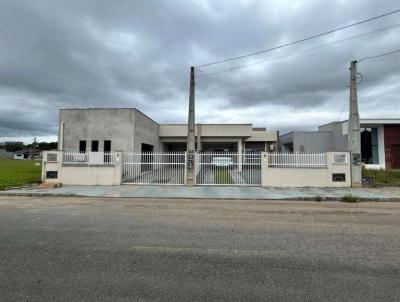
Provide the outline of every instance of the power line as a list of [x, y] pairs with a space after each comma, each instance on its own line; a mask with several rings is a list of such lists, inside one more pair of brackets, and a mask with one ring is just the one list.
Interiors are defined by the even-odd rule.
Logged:
[[[240, 65], [225, 69], [203, 74], [198, 75], [197, 78], [201, 78], [229, 71], [231, 71], [248, 67], [260, 64], [264, 64], [285, 58], [295, 56], [328, 46], [338, 43], [362, 37], [368, 35], [400, 27], [400, 24], [396, 24], [394, 25], [377, 29], [376, 30], [360, 34], [348, 37], [343, 39], [337, 40], [327, 43], [314, 47], [298, 52], [286, 55], [273, 58], [269, 60], [264, 60], [246, 64]], [[201, 69], [198, 70], [201, 71]]]
[[384, 53], [378, 55], [365, 57], [359, 60], [358, 63], [359, 63], [366, 60], [371, 59], [373, 59], [389, 55], [399, 52], [400, 52], [400, 49], [395, 50], [390, 52]]
[[195, 66], [195, 68], [199, 68], [227, 62], [244, 58], [252, 56], [263, 53], [268, 52], [299, 43], [313, 39], [339, 31], [345, 29], [352, 27], [384, 17], [400, 12], [400, 9], [398, 9], [393, 11], [380, 15], [373, 17], [360, 21], [344, 26], [331, 30], [318, 34], [311, 36], [292, 42], [284, 44], [267, 49], [235, 57], [227, 59], [217, 61], [201, 65]]

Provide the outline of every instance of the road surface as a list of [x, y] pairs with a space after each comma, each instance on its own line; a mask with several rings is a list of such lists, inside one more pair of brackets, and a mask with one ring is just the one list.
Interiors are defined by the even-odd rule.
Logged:
[[350, 204], [335, 202], [204, 200], [128, 199], [118, 198], [4, 197], [0, 198], [0, 285], [1, 301], [400, 301], [400, 203], [368, 203]]

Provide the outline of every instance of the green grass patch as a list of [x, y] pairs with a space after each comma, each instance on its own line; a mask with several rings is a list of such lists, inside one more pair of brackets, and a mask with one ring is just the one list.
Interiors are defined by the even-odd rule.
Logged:
[[400, 171], [396, 170], [368, 170], [364, 168], [362, 170], [362, 176], [374, 177], [374, 184], [377, 185], [383, 185], [400, 186]]
[[216, 170], [214, 174], [215, 183], [218, 184], [233, 184], [233, 180], [228, 170]]
[[[31, 160], [0, 160], [0, 191], [11, 187], [15, 187], [33, 183], [39, 183], [41, 180], [41, 161]], [[34, 165], [38, 163], [40, 165]]]
[[341, 200], [343, 202], [353, 203], [357, 203], [359, 200], [360, 199], [356, 196], [350, 194], [346, 194], [348, 195], [343, 196]]

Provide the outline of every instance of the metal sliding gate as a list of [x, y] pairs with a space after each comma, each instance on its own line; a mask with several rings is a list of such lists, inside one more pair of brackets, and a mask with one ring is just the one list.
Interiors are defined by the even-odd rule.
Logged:
[[122, 165], [122, 179], [123, 183], [137, 184], [150, 185], [148, 184], [161, 185], [184, 185], [186, 181], [185, 172], [186, 174], [186, 156], [185, 152], [165, 152], [161, 153], [145, 152], [143, 153], [124, 153]]
[[[195, 185], [219, 185], [242, 186], [261, 186], [261, 153], [213, 152], [195, 152]], [[124, 153], [122, 159], [122, 180], [124, 184], [157, 185], [186, 185], [186, 152], [165, 152], [161, 153], [145, 152], [143, 153]]]
[[261, 153], [244, 153], [222, 152], [215, 153], [207, 152], [200, 152], [196, 154], [195, 161], [195, 165], [196, 185], [221, 185], [244, 186], [261, 186]]

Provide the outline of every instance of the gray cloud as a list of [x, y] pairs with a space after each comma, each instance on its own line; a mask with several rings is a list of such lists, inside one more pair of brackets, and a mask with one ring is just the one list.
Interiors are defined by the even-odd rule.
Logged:
[[[369, 17], [397, 8], [398, 1], [281, 1], [119, 1], [107, 2], [91, 0], [83, 1], [21, 1], [3, 0], [0, 4], [0, 137], [17, 138], [34, 136], [49, 137], [57, 134], [58, 109], [72, 107], [136, 107], [160, 122], [185, 122], [187, 105], [189, 66], [239, 55], [267, 48]], [[252, 58], [201, 69], [200, 75], [263, 60], [269, 62], [197, 79], [197, 115], [199, 122], [250, 122], [278, 130], [297, 129], [308, 129], [337, 118], [346, 118], [348, 67], [350, 60], [400, 48], [400, 27], [312, 50], [307, 50], [330, 42], [398, 23], [398, 15], [394, 15], [334, 35]], [[399, 76], [400, 60], [398, 54], [390, 57], [362, 62], [358, 68], [365, 78], [360, 86], [360, 108], [363, 117], [400, 117], [399, 99], [400, 91]]]

